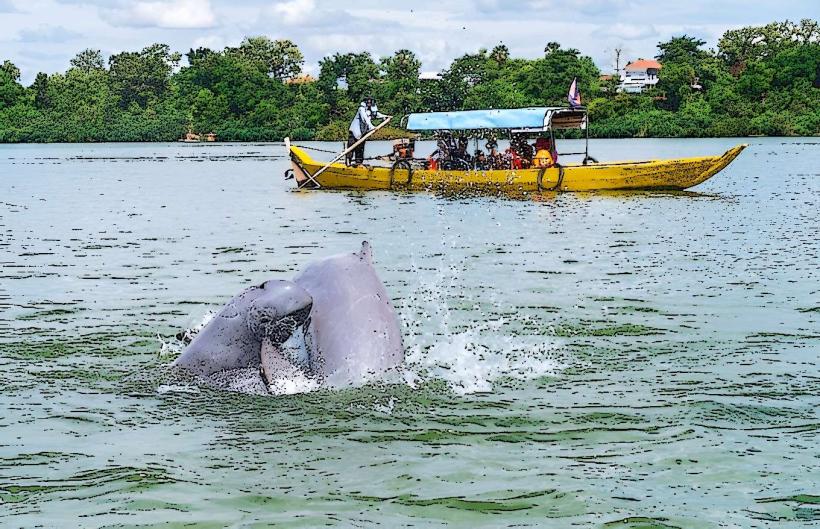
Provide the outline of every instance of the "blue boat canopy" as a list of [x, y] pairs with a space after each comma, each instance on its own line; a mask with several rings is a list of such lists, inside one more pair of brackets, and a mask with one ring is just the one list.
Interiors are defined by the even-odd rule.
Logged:
[[410, 114], [407, 118], [407, 129], [415, 131], [436, 130], [460, 130], [505, 129], [536, 132], [548, 130], [552, 128], [584, 128], [586, 124], [586, 109], [572, 109], [561, 107], [530, 107], [527, 108], [421, 113]]

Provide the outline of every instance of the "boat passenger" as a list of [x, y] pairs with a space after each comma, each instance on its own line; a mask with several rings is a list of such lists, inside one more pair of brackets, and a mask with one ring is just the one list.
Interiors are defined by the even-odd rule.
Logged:
[[525, 137], [519, 134], [512, 135], [510, 146], [505, 152], [508, 167], [512, 169], [526, 169], [530, 167], [532, 162], [532, 147], [527, 143]]
[[521, 140], [520, 145], [518, 151], [522, 159], [522, 164], [524, 169], [532, 167], [532, 162], [535, 152], [532, 146], [529, 144], [524, 136], [521, 136]]
[[518, 153], [513, 147], [509, 147], [509, 148], [505, 150], [504, 157], [504, 164], [506, 168], [513, 169], [522, 169], [523, 167], [522, 158]]
[[448, 160], [450, 160], [455, 150], [453, 143], [452, 134], [448, 131], [440, 131], [436, 133], [437, 144], [437, 148], [428, 158], [428, 167], [432, 170], [439, 170], [442, 164]]
[[[386, 119], [388, 116], [379, 112], [374, 98], [368, 96], [361, 103], [356, 115], [352, 121], [350, 126], [347, 147], [350, 148], [366, 134], [375, 128], [371, 119]], [[348, 153], [346, 158], [348, 165], [362, 165], [364, 160], [365, 142], [361, 142], [352, 152]]]
[[491, 168], [490, 158], [489, 160], [487, 156], [485, 156], [484, 152], [479, 149], [477, 149], [474, 154], [474, 165], [476, 169], [481, 170], [487, 170]]
[[486, 147], [488, 151], [488, 159], [489, 165], [491, 169], [503, 169], [505, 166], [504, 161], [504, 157], [498, 150], [498, 145], [496, 140], [491, 139], [486, 143]]
[[454, 160], [462, 162], [468, 166], [472, 166], [472, 156], [468, 153], [467, 148], [468, 150], [469, 141], [467, 137], [463, 136], [458, 137], [457, 148], [454, 154]]
[[555, 159], [553, 153], [552, 143], [549, 138], [539, 138], [536, 140], [535, 147], [536, 153], [534, 157], [532, 166], [536, 168], [547, 168], [552, 167], [555, 163]]

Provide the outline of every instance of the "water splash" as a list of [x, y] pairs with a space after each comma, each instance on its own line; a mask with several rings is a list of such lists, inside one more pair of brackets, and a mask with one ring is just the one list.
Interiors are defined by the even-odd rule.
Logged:
[[445, 234], [442, 238], [442, 250], [439, 254], [439, 265], [431, 275], [429, 269], [412, 262], [411, 269], [416, 272], [412, 280], [417, 286], [412, 295], [403, 299], [399, 311], [405, 330], [406, 359], [409, 373], [407, 379], [414, 382], [435, 379], [444, 380], [451, 390], [460, 395], [493, 391], [494, 385], [503, 378], [528, 380], [547, 375], [557, 375], [564, 366], [559, 360], [559, 343], [542, 335], [528, 335], [511, 329], [521, 327], [515, 316], [501, 317], [507, 308], [490, 292], [483, 293], [484, 299], [490, 298], [490, 305], [465, 297], [465, 290], [459, 280], [466, 275], [467, 262], [452, 262], [448, 249], [458, 243]]
[[185, 394], [199, 394], [200, 392], [199, 388], [195, 386], [190, 385], [176, 384], [163, 384], [157, 387], [156, 392], [161, 395], [172, 393]]
[[320, 388], [321, 384], [319, 380], [308, 376], [303, 373], [299, 373], [289, 377], [281, 378], [273, 380], [268, 386], [268, 390], [272, 395], [279, 396], [291, 395], [307, 393], [314, 391]]
[[202, 317], [198, 323], [174, 336], [170, 337], [157, 336], [160, 346], [158, 353], [159, 358], [164, 359], [174, 359], [180, 355], [184, 349], [205, 326], [213, 320], [217, 312], [209, 309]]
[[554, 357], [555, 347], [549, 344], [528, 344], [525, 340], [499, 334], [486, 334], [491, 325], [477, 325], [465, 331], [440, 335], [438, 341], [426, 347], [417, 343], [410, 347], [407, 356], [408, 365], [420, 379], [440, 379], [446, 382], [451, 390], [461, 395], [493, 391], [494, 384], [504, 378], [527, 380], [547, 375], [558, 375], [563, 365]]

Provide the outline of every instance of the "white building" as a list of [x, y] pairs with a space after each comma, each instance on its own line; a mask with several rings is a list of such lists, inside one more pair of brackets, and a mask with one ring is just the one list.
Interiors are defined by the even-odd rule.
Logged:
[[639, 59], [626, 65], [620, 79], [620, 83], [618, 87], [618, 92], [634, 93], [638, 93], [655, 86], [658, 82], [658, 74], [662, 66], [658, 61], [654, 60]]

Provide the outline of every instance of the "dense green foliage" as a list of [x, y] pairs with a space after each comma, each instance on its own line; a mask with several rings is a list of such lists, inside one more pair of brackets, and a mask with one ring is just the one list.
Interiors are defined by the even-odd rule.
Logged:
[[215, 51], [203, 47], [186, 53], [187, 65], [181, 66], [183, 57], [163, 44], [154, 44], [139, 51], [118, 53], [105, 61], [99, 51], [88, 49], [77, 54], [66, 73], [38, 74], [30, 87], [21, 86], [19, 69], [7, 59], [0, 66], [0, 142], [173, 141], [188, 132], [215, 132], [221, 140], [278, 140], [287, 135], [297, 139], [337, 139], [345, 137], [349, 122], [364, 95], [377, 97], [381, 111], [399, 116], [417, 111], [563, 105], [570, 82], [576, 77], [591, 116], [591, 134], [599, 137], [678, 136], [820, 135], [820, 25], [811, 19], [730, 30], [720, 39], [717, 50], [705, 50], [703, 41], [684, 35], [659, 44], [657, 57], [663, 65], [657, 87], [642, 94], [617, 93], [614, 81], [602, 81], [592, 59], [552, 41], [546, 45], [543, 57], [532, 60], [513, 58], [505, 45], [456, 58], [438, 80], [419, 80], [420, 62], [412, 51], [404, 49], [377, 61], [367, 53], [339, 53], [321, 60], [318, 80], [300, 76], [304, 57], [292, 41], [249, 36], [238, 47]]
[[[589, 102], [592, 117], [593, 133], [598, 136], [619, 137], [646, 136], [696, 136], [797, 135], [820, 135], [820, 26], [813, 20], [804, 20], [797, 24], [786, 22], [727, 31], [720, 40], [717, 51], [703, 50], [703, 41], [684, 36], [659, 44], [658, 60], [663, 63], [657, 88], [647, 93], [633, 96], [618, 94], [611, 98], [597, 97]], [[701, 89], [693, 89], [691, 85], [699, 85]]]

